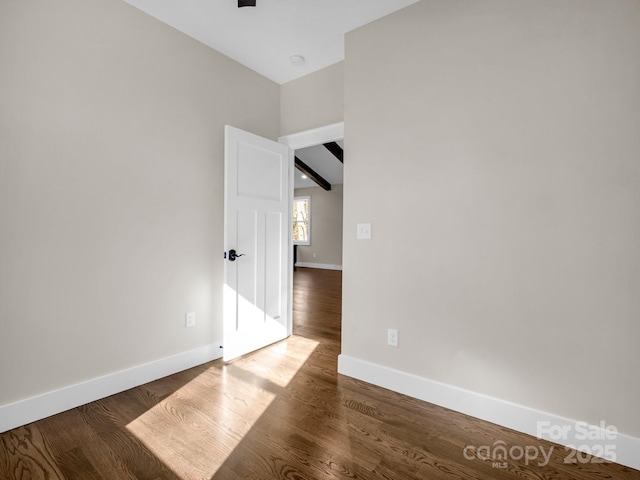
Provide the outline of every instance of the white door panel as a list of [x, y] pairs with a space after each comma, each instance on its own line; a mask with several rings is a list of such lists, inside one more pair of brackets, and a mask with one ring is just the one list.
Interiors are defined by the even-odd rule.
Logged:
[[282, 195], [287, 193], [282, 191], [282, 155], [245, 143], [238, 143], [238, 149], [237, 194], [240, 200], [245, 199], [250, 202], [254, 199], [263, 199], [278, 202], [282, 201]]
[[282, 281], [282, 270], [283, 262], [282, 253], [278, 247], [283, 242], [282, 233], [283, 219], [281, 212], [266, 212], [265, 219], [265, 233], [266, 251], [275, 253], [272, 255], [267, 255], [265, 269], [265, 310], [267, 317], [276, 320], [281, 321], [282, 313], [282, 297], [281, 293], [283, 288]]
[[289, 236], [290, 156], [288, 147], [229, 126], [225, 129], [225, 252], [235, 249], [240, 256], [234, 261], [225, 260], [224, 325], [223, 359], [229, 360], [282, 339], [290, 334], [290, 320], [288, 312], [289, 274]]

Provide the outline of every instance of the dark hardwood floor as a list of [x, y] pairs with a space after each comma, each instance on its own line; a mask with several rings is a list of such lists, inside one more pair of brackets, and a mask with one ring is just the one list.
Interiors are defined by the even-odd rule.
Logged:
[[[562, 447], [383, 389], [336, 374], [337, 359], [340, 349], [341, 273], [335, 271], [297, 269], [294, 281], [294, 336], [228, 364], [218, 360], [1, 434], [0, 439], [0, 476], [1, 480], [86, 479], [292, 479], [566, 479], [571, 480], [640, 479], [640, 472], [611, 463], [563, 463], [567, 453]], [[541, 457], [531, 461], [508, 459], [500, 463], [464, 458], [465, 446], [493, 446], [501, 440], [508, 447], [554, 448], [548, 465], [540, 466]]]

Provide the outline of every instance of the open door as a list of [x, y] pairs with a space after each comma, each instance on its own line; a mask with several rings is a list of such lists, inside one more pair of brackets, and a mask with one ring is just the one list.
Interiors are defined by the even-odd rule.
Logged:
[[225, 207], [224, 246], [225, 250], [224, 289], [223, 360], [227, 361], [288, 337], [291, 331], [288, 297], [289, 293], [290, 231], [290, 174], [291, 164], [289, 147], [230, 126], [225, 126]]

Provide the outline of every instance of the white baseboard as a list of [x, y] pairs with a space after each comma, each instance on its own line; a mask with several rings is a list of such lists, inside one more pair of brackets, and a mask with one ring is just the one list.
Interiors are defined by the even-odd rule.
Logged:
[[0, 406], [0, 433], [85, 404], [196, 366], [222, 357], [221, 343], [216, 343], [185, 352], [96, 378], [9, 404]]
[[334, 270], [342, 270], [342, 265], [323, 264], [319, 263], [301, 262], [297, 262], [295, 265], [296, 267], [309, 268], [323, 269]]
[[[342, 354], [338, 359], [338, 373], [357, 379], [468, 415], [565, 446], [569, 446], [598, 456], [601, 447], [608, 445], [614, 447], [609, 451], [615, 454], [615, 462], [635, 469], [640, 470], [640, 439], [620, 433], [616, 434], [614, 439], [605, 439], [606, 431], [599, 425], [590, 425], [563, 417], [506, 401], [376, 364]], [[599, 439], [590, 440], [576, 437], [577, 432], [580, 436], [585, 430], [595, 433]], [[567, 435], [551, 435], [551, 433], [566, 428]], [[541, 424], [550, 428], [543, 428], [538, 431]]]

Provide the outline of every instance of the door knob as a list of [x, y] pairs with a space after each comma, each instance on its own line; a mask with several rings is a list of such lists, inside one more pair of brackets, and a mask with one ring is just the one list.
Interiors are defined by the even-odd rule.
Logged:
[[[228, 253], [228, 260], [231, 261], [235, 261], [237, 257], [240, 257], [246, 255], [244, 254], [238, 254], [235, 249], [230, 249]], [[225, 257], [227, 257], [227, 256], [225, 253]]]

